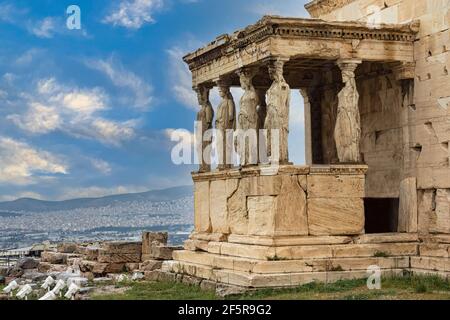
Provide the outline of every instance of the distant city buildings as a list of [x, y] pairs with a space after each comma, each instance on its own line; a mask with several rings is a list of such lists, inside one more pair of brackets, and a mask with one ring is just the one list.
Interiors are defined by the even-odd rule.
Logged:
[[186, 238], [192, 229], [193, 213], [193, 197], [184, 197], [176, 200], [156, 202], [146, 200], [118, 202], [104, 207], [94, 207], [46, 212], [12, 212], [7, 215], [0, 215], [0, 249], [18, 248], [27, 246], [47, 240], [56, 242], [62, 240], [85, 241], [98, 241], [120, 239], [124, 240], [138, 238], [143, 230], [166, 230], [170, 232], [172, 243], [179, 244]]

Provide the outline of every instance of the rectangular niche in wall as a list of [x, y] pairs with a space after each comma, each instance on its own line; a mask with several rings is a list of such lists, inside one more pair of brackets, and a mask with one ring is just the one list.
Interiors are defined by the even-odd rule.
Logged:
[[397, 232], [398, 224], [399, 200], [398, 198], [364, 198], [365, 214], [365, 233], [386, 233]]

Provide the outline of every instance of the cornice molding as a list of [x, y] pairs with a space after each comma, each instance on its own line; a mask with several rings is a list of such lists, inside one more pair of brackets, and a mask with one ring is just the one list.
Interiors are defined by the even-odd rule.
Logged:
[[383, 24], [371, 26], [363, 22], [332, 22], [315, 19], [283, 18], [276, 16], [265, 16], [255, 24], [241, 30], [237, 31], [231, 35], [222, 35], [206, 46], [196, 51], [185, 56], [184, 61], [189, 65], [192, 70], [209, 62], [219, 58], [236, 52], [271, 37], [294, 38], [324, 38], [332, 40], [372, 40], [389, 41], [410, 42], [414, 41], [418, 28], [417, 22], [399, 25], [395, 24]]

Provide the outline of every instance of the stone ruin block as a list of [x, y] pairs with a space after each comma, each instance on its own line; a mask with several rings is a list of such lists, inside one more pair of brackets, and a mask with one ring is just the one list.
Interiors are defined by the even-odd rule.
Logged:
[[108, 251], [104, 250], [100, 249], [102, 250], [99, 250], [98, 258], [98, 262], [103, 263], [137, 263], [141, 262], [141, 254], [139, 253], [111, 253]]
[[62, 253], [76, 253], [78, 249], [78, 245], [75, 243], [59, 243], [57, 246], [57, 252]]
[[167, 245], [168, 239], [168, 233], [166, 232], [144, 232], [142, 235], [142, 255], [146, 255], [151, 253], [151, 247], [154, 245]]
[[139, 264], [139, 270], [144, 271], [152, 271], [161, 269], [162, 265], [163, 262], [160, 260], [147, 260]]
[[107, 242], [103, 244], [102, 248], [106, 253], [111, 254], [139, 254], [139, 256], [142, 252], [142, 242], [127, 242], [115, 241], [113, 242]]
[[173, 258], [173, 252], [176, 250], [181, 250], [184, 248], [180, 247], [176, 247], [157, 245], [153, 245], [155, 246], [152, 246], [149, 254], [146, 254], [142, 255], [142, 261], [153, 260], [172, 260]]
[[49, 264], [63, 265], [67, 264], [67, 260], [68, 256], [67, 255], [62, 253], [49, 251], [44, 251], [46, 252], [42, 252], [41, 257], [41, 261], [44, 262], [51, 263]]

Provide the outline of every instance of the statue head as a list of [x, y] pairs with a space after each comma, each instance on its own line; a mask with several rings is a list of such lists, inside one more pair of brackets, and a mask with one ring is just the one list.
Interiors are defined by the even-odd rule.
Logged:
[[284, 69], [284, 61], [280, 60], [275, 60], [269, 64], [269, 69], [268, 67], [269, 75], [270, 79], [274, 81], [280, 81], [284, 79], [283, 75]]
[[197, 96], [199, 105], [204, 106], [208, 102], [209, 98], [209, 88], [208, 88], [204, 86], [200, 86], [194, 89], [197, 93]]
[[226, 81], [220, 80], [217, 82], [219, 94], [222, 99], [224, 99], [230, 96], [231, 95], [230, 91], [230, 87], [229, 85]]
[[255, 72], [252, 70], [248, 68], [244, 68], [240, 70], [239, 69], [238, 74], [240, 79], [240, 83], [243, 90], [244, 88], [244, 91], [248, 90], [253, 86], [252, 81], [253, 77], [255, 76]]

